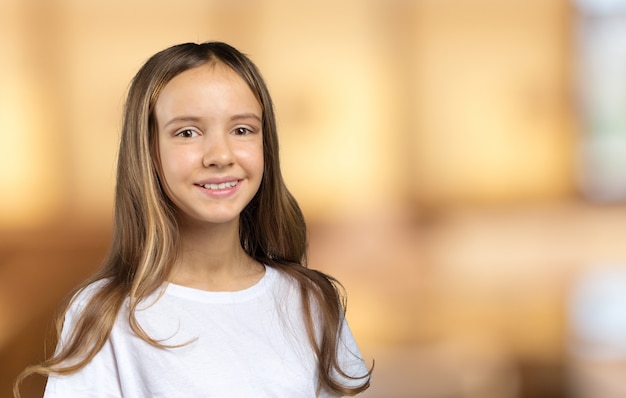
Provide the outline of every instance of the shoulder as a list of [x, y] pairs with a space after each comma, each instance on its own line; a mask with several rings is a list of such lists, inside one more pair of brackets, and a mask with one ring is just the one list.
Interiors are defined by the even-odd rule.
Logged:
[[296, 265], [292, 266], [266, 266], [266, 279], [271, 290], [274, 295], [283, 305], [292, 306], [296, 305], [296, 303], [300, 303], [303, 297], [312, 298], [314, 303], [319, 295], [314, 293], [321, 290], [319, 284], [311, 275], [313, 271], [301, 266]]
[[90, 283], [82, 287], [78, 288], [71, 298], [69, 304], [69, 308], [72, 309], [72, 308], [76, 309], [85, 307], [97, 293], [101, 291], [104, 287], [110, 283], [110, 278], [105, 278]]
[[304, 290], [315, 289], [322, 291], [327, 288], [331, 288], [335, 289], [342, 286], [336, 279], [320, 271], [300, 265], [294, 264], [292, 265], [266, 266], [268, 277], [278, 279], [282, 283], [294, 287], [303, 288]]
[[296, 278], [289, 272], [278, 267], [266, 266], [266, 270], [265, 281], [268, 292], [278, 304], [285, 307], [288, 303], [292, 304], [297, 303], [300, 296], [299, 284]]
[[293, 317], [302, 320], [309, 316], [313, 317], [313, 322], [318, 330], [325, 322], [324, 313], [335, 310], [338, 312], [339, 317], [343, 317], [343, 311], [333, 284], [320, 272], [300, 266], [294, 266], [293, 268], [285, 267], [267, 267], [270, 278], [275, 281], [271, 284], [274, 297], [280, 308], [284, 309]]
[[266, 266], [266, 273], [265, 278], [268, 283], [276, 285], [294, 286], [298, 285], [296, 279], [286, 271], [278, 267], [272, 266]]

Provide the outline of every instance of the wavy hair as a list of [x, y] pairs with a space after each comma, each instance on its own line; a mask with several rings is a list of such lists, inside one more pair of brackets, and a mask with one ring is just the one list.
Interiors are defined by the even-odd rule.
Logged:
[[[189, 69], [209, 63], [222, 63], [238, 73], [248, 85], [262, 106], [264, 173], [259, 190], [240, 215], [240, 240], [243, 248], [254, 260], [290, 275], [299, 285], [309, 341], [318, 360], [319, 387], [344, 395], [354, 395], [368, 388], [371, 371], [361, 377], [362, 384], [356, 387], [343, 386], [334, 375], [348, 377], [339, 366], [337, 355], [338, 338], [345, 310], [345, 297], [341, 286], [334, 278], [306, 266], [307, 237], [304, 217], [296, 201], [287, 189], [280, 171], [277, 130], [272, 100], [261, 74], [250, 59], [228, 44], [217, 42], [180, 44], [161, 51], [149, 58], [132, 80], [125, 105], [118, 157], [112, 244], [102, 266], [95, 274], [85, 281], [68, 298], [72, 297], [93, 282], [104, 281], [103, 285], [86, 305], [66, 343], [41, 364], [26, 368], [14, 382], [14, 396], [19, 398], [19, 387], [24, 378], [32, 374], [70, 374], [84, 367], [100, 350], [108, 338], [123, 303], [128, 298], [130, 307], [129, 324], [134, 333], [152, 345], [166, 347], [142, 330], [134, 313], [141, 300], [158, 289], [165, 281], [180, 250], [179, 230], [174, 206], [166, 194], [162, 182], [154, 107], [162, 89], [172, 78]], [[55, 321], [57, 336], [61, 333], [65, 314], [71, 302], [69, 298]], [[313, 315], [313, 308], [319, 311], [320, 320]], [[321, 333], [316, 339], [316, 329]]]

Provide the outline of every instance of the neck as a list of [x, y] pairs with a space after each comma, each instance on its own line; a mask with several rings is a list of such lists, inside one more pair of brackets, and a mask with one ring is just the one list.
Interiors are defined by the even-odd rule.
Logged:
[[252, 258], [244, 251], [239, 238], [239, 225], [236, 221], [232, 223], [220, 224], [184, 225], [181, 229], [182, 249], [179, 257], [174, 265], [169, 281], [176, 284], [205, 290], [218, 291], [234, 291], [244, 289], [254, 284], [263, 276], [264, 267]]

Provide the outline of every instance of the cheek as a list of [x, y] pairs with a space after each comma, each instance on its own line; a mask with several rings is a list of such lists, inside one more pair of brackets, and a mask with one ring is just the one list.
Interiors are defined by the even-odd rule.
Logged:
[[173, 171], [172, 168], [176, 163], [172, 161], [171, 157], [171, 153], [167, 151], [161, 151], [160, 156], [161, 166], [162, 174], [163, 172], [163, 177], [166, 183], [169, 183], [171, 179]]
[[167, 148], [160, 151], [161, 168], [163, 173], [163, 176], [169, 184], [173, 183], [175, 179], [184, 177], [190, 170], [197, 161], [198, 156], [193, 151], [183, 150], [180, 148]]
[[259, 169], [263, 171], [264, 156], [262, 143], [253, 143], [249, 142], [242, 145], [240, 144], [236, 145], [233, 149], [238, 162], [242, 167], [246, 168], [248, 172], [252, 172]]
[[264, 157], [263, 148], [264, 147], [260, 146], [255, 153], [255, 160], [256, 166], [261, 173], [263, 173], [264, 167]]
[[264, 156], [263, 149], [262, 145], [257, 145], [245, 152], [246, 163], [251, 172], [253, 171], [258, 174], [262, 175], [264, 170]]

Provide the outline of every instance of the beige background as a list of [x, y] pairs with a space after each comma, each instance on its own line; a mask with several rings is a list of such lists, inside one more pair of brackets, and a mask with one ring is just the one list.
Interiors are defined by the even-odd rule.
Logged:
[[[44, 332], [62, 295], [96, 267], [108, 245], [120, 114], [126, 88], [133, 74], [152, 53], [181, 41], [225, 40], [249, 55], [263, 71], [277, 106], [283, 168], [287, 183], [303, 207], [311, 232], [311, 265], [339, 277], [349, 292], [348, 318], [367, 360], [376, 359], [376, 376], [368, 397], [551, 397], [567, 395], [566, 373], [573, 361], [566, 355], [568, 292], [579, 271], [607, 262], [625, 262], [626, 207], [587, 204], [578, 194], [576, 167], [579, 135], [573, 85], [575, 8], [565, 0], [317, 0], [156, 1], [0, 0], [0, 396], [7, 396], [11, 380], [21, 368], [42, 358]], [[25, 396], [38, 396], [43, 381], [32, 378], [25, 387]]]

